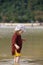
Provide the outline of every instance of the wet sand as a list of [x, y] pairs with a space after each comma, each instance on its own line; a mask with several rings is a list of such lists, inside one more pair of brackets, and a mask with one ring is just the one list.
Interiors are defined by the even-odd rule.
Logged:
[[14, 64], [14, 63], [13, 59], [2, 59], [4, 60], [0, 60], [0, 65], [39, 65], [43, 65], [43, 60], [30, 60], [28, 59], [24, 60], [26, 59], [21, 59], [19, 64], [18, 63]]

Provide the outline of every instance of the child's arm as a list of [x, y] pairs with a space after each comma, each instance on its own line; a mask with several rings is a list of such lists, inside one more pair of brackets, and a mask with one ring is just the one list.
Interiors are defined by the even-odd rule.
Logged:
[[15, 45], [16, 49], [19, 49], [20, 48], [16, 43]]

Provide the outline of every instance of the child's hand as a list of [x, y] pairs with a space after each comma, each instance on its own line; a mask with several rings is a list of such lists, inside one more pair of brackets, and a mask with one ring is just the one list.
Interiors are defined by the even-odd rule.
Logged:
[[20, 48], [16, 43], [15, 45], [16, 49], [19, 49]]

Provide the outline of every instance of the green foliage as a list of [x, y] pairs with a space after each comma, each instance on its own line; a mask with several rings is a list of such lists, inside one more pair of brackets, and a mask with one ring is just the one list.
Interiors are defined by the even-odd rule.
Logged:
[[[35, 16], [35, 15], [34, 11], [38, 12], [36, 11], [43, 11], [43, 0], [0, 0], [0, 16], [3, 17], [1, 16], [6, 16], [7, 18], [6, 17], [6, 22], [11, 22], [9, 21], [16, 22], [28, 22], [30, 20], [37, 20]], [[40, 16], [41, 20], [43, 17], [41, 18]], [[39, 19], [39, 18], [38, 17], [38, 19]], [[0, 20], [1, 20], [1, 19], [0, 18]], [[3, 20], [3, 19], [2, 18], [2, 20]]]
[[0, 15], [0, 23], [2, 21], [2, 17]]

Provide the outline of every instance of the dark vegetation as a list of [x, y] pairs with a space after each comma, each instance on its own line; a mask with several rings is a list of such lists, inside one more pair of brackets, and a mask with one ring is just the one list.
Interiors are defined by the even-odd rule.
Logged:
[[3, 21], [3, 23], [7, 22], [10, 23], [8, 22], [12, 23], [17, 22], [18, 23], [19, 22], [24, 23], [25, 21], [25, 23], [34, 21], [34, 23], [37, 19], [39, 22], [43, 22], [43, 0], [0, 0], [0, 22], [2, 23]]

